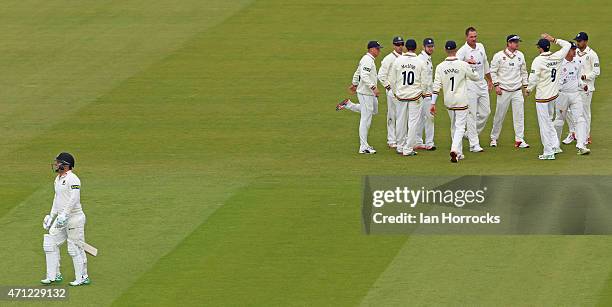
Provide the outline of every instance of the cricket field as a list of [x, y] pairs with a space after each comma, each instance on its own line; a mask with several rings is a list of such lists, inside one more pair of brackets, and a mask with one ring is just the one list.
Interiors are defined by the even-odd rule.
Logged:
[[[438, 1], [374, 2], [370, 1], [134, 0], [126, 1], [4, 0], [0, 14], [0, 150], [6, 172], [0, 182], [0, 285], [37, 286], [45, 271], [41, 223], [52, 205], [54, 175], [49, 164], [61, 150], [74, 154], [82, 187], [81, 198], [87, 218], [86, 239], [100, 250], [98, 257], [88, 257], [92, 285], [70, 289], [70, 299], [56, 305], [84, 306], [191, 305], [315, 306], [460, 305], [509, 306], [612, 305], [612, 236], [367, 236], [361, 226], [362, 175], [456, 176], [461, 175], [612, 175], [612, 83], [608, 67], [612, 67], [612, 7], [609, 1]], [[389, 52], [393, 35], [422, 41], [426, 36], [435, 38], [434, 66], [444, 58], [443, 42], [452, 39], [462, 44], [467, 26], [475, 26], [490, 58], [504, 47], [507, 34], [519, 33], [529, 65], [537, 53], [535, 43], [543, 31], [570, 40], [580, 31], [589, 33], [591, 47], [598, 52], [602, 68], [593, 101], [592, 155], [577, 156], [572, 144], [556, 161], [538, 161], [541, 148], [533, 95], [525, 103], [526, 139], [531, 149], [514, 149], [511, 111], [506, 118], [498, 148], [487, 147], [492, 117], [480, 138], [486, 153], [470, 154], [459, 165], [448, 162], [449, 120], [444, 111], [436, 115], [436, 150], [405, 159], [386, 148], [386, 104], [383, 96], [370, 132], [370, 142], [379, 152], [375, 155], [358, 155], [357, 114], [333, 111], [336, 103], [348, 96], [346, 89], [368, 40], [378, 40], [385, 47], [376, 64]], [[73, 277], [72, 262], [63, 245], [62, 268], [66, 285]], [[41, 302], [11, 304], [46, 305]]]

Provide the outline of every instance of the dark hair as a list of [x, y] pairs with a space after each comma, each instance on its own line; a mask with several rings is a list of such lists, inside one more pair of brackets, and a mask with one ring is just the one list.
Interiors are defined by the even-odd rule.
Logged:
[[477, 30], [473, 27], [472, 26], [468, 27], [465, 31], [465, 35], [468, 36], [469, 32], [477, 32]]

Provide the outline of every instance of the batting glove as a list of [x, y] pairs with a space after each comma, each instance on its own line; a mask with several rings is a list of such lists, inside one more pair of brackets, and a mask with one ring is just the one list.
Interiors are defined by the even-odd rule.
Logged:
[[52, 216], [48, 214], [48, 215], [45, 216], [43, 222], [43, 228], [48, 231], [51, 226], [52, 220], [53, 220]]
[[62, 213], [61, 215], [60, 213], [56, 219], [56, 227], [58, 228], [62, 228], [66, 226], [67, 222], [68, 219], [66, 215]]

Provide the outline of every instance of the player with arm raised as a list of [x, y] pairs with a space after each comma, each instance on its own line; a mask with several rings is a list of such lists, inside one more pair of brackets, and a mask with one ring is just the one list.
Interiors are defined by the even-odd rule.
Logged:
[[348, 99], [345, 99], [336, 106], [336, 110], [348, 109], [361, 114], [359, 129], [360, 146], [358, 153], [363, 154], [375, 154], [376, 150], [368, 144], [368, 134], [371, 124], [373, 115], [377, 114], [378, 110], [378, 99], [379, 91], [377, 87], [377, 76], [375, 59], [380, 53], [381, 45], [376, 41], [370, 41], [367, 46], [367, 52], [360, 60], [357, 70], [357, 75], [354, 74], [350, 90], [356, 88], [359, 104], [355, 104]]
[[[555, 38], [545, 33], [537, 43], [539, 54], [532, 63], [527, 90], [527, 95], [535, 89], [536, 91], [536, 109], [540, 130], [540, 134], [543, 147], [543, 154], [539, 156], [539, 160], [554, 160], [557, 153], [561, 153], [559, 137], [558, 137], [552, 121], [551, 109], [551, 104], [554, 106], [556, 100], [559, 95], [558, 82], [558, 72], [562, 61], [566, 56], [571, 47], [570, 43], [564, 40]], [[550, 52], [550, 43], [553, 42], [561, 46], [561, 50], [554, 53]]]
[[422, 61], [426, 63], [426, 68], [429, 82], [429, 86], [426, 93], [423, 97], [423, 105], [428, 107], [422, 107], [421, 120], [416, 132], [417, 144], [416, 149], [436, 150], [436, 147], [434, 143], [434, 118], [429, 111], [429, 106], [431, 103], [431, 93], [432, 91], [431, 86], [433, 83], [433, 65], [431, 56], [434, 51], [434, 40], [431, 38], [426, 38], [423, 42], [423, 49], [418, 56]]
[[586, 147], [587, 140], [586, 127], [586, 120], [584, 116], [584, 110], [581, 92], [588, 91], [588, 86], [581, 79], [581, 65], [575, 58], [577, 48], [576, 44], [572, 43], [572, 47], [565, 58], [562, 62], [558, 73], [559, 85], [559, 96], [556, 101], [556, 114], [554, 124], [558, 137], [562, 135], [562, 131], [565, 120], [572, 122], [575, 128], [575, 133], [577, 141], [576, 146], [578, 150], [578, 155], [585, 155], [590, 153], [590, 149]]
[[378, 75], [378, 79], [383, 86], [385, 87], [387, 100], [387, 145], [391, 148], [397, 148], [397, 143], [395, 130], [396, 122], [396, 112], [397, 101], [395, 98], [391, 89], [391, 85], [389, 81], [389, 74], [391, 66], [396, 59], [402, 55], [404, 46], [404, 41], [402, 37], [398, 36], [393, 38], [393, 51], [386, 56], [382, 61]]
[[429, 87], [430, 79], [427, 72], [426, 63], [421, 60], [415, 52], [417, 48], [416, 40], [408, 39], [405, 44], [407, 51], [401, 57], [397, 58], [390, 68], [389, 77], [391, 88], [398, 102], [397, 109], [398, 113], [396, 130], [398, 143], [397, 151], [405, 156], [411, 156], [416, 155], [414, 148], [416, 145], [416, 131], [420, 124], [422, 109], [422, 97], [429, 94], [427, 91]]
[[445, 47], [448, 57], [441, 63], [436, 66], [435, 75], [433, 86], [432, 103], [430, 110], [433, 115], [436, 111], [435, 104], [440, 90], [444, 91], [444, 103], [448, 110], [451, 122], [451, 126], [452, 144], [450, 154], [451, 162], [456, 163], [463, 158], [462, 145], [463, 136], [466, 130], [468, 111], [467, 80], [475, 81], [479, 80], [479, 76], [468, 63], [458, 60], [456, 56], [456, 43], [453, 41], [447, 41]]
[[483, 129], [490, 114], [490, 108], [489, 91], [493, 86], [490, 74], [490, 69], [484, 45], [476, 41], [478, 36], [476, 29], [472, 27], [468, 27], [465, 32], [466, 38], [466, 43], [457, 50], [457, 58], [470, 64], [475, 70], [479, 76], [479, 81], [475, 81], [467, 80], [469, 105], [469, 110], [467, 124], [467, 135], [470, 142], [470, 151], [475, 152], [482, 152], [483, 150], [479, 142], [479, 135]]
[[524, 139], [524, 90], [527, 86], [528, 80], [525, 58], [522, 52], [518, 50], [521, 39], [517, 34], [512, 34], [506, 37], [507, 47], [503, 50], [498, 52], [493, 56], [490, 67], [490, 73], [497, 96], [497, 103], [491, 135], [490, 147], [497, 147], [497, 143], [508, 108], [512, 103], [512, 108], [515, 138], [515, 147], [520, 148], [528, 148], [529, 146]]
[[51, 284], [62, 280], [58, 271], [60, 256], [60, 246], [67, 240], [69, 255], [72, 257], [76, 279], [69, 284], [73, 286], [88, 285], [90, 281], [87, 270], [87, 257], [83, 246], [85, 241], [84, 232], [86, 217], [82, 210], [80, 199], [80, 191], [81, 185], [80, 180], [72, 171], [75, 165], [74, 157], [68, 153], [63, 152], [56, 157], [53, 168], [57, 175], [54, 182], [55, 195], [51, 212], [45, 218], [43, 222], [43, 228], [49, 232], [43, 237], [43, 247], [46, 257], [46, 278], [41, 280], [41, 284]]

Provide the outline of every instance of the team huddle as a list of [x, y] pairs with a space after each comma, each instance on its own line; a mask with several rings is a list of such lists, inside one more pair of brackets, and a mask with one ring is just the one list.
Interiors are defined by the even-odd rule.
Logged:
[[[428, 38], [424, 39], [421, 53], [417, 54], [417, 42], [412, 39], [405, 40], [398, 36], [393, 38], [393, 51], [384, 58], [378, 71], [375, 62], [382, 47], [377, 41], [369, 41], [368, 51], [361, 59], [352, 79], [349, 91], [358, 95], [358, 105], [347, 98], [336, 106], [336, 110], [346, 109], [360, 113], [359, 135], [360, 141], [359, 154], [372, 154], [377, 152], [368, 142], [368, 134], [373, 115], [378, 114], [378, 81], [385, 87], [387, 102], [387, 145], [404, 156], [415, 156], [418, 150], [435, 150], [434, 137], [434, 120], [436, 113], [436, 102], [441, 91], [450, 118], [452, 139], [450, 152], [451, 162], [455, 163], [463, 159], [463, 138], [468, 139], [470, 152], [483, 152], [479, 138], [491, 113], [489, 91], [494, 89], [497, 97], [492, 130], [490, 134], [490, 147], [496, 147], [507, 111], [511, 104], [515, 139], [514, 147], [528, 148], [524, 133], [524, 99], [535, 91], [536, 109], [543, 151], [539, 160], [555, 160], [555, 155], [563, 152], [560, 146], [563, 127], [567, 121], [569, 133], [562, 143], [569, 144], [576, 141], [577, 155], [589, 154], [591, 115], [591, 101], [595, 88], [594, 83], [600, 72], [598, 55], [588, 45], [588, 35], [581, 31], [574, 39], [576, 43], [555, 38], [548, 34], [542, 34], [537, 46], [540, 54], [534, 59], [528, 72], [525, 56], [518, 50], [521, 38], [515, 34], [507, 36], [505, 49], [496, 53], [489, 63], [483, 44], [477, 42], [477, 30], [470, 26], [465, 32], [467, 42], [458, 49], [455, 41], [447, 41], [444, 46], [447, 56], [434, 70], [431, 56], [434, 51], [434, 39]], [[559, 45], [560, 51], [550, 52], [551, 43]]]

